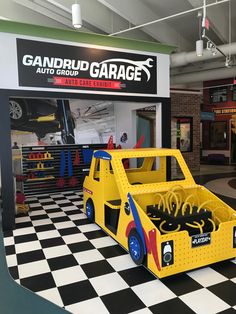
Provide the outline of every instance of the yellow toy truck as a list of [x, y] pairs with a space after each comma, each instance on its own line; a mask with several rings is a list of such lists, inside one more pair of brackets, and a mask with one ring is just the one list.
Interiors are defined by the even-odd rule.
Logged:
[[85, 179], [83, 188], [84, 198], [84, 209], [90, 221], [94, 221], [129, 252], [134, 262], [138, 265], [143, 264], [152, 272], [160, 278], [235, 257], [236, 253], [236, 212], [225, 203], [204, 187], [196, 184], [179, 150], [172, 149], [140, 148], [142, 149], [100, 150], [94, 152], [89, 174]]

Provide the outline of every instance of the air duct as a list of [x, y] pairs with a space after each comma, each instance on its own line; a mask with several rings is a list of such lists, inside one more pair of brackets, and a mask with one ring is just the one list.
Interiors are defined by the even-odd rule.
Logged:
[[[196, 56], [196, 51], [188, 52], [175, 53], [171, 55], [171, 67], [177, 67], [184, 66], [188, 64], [206, 60], [219, 58], [223, 56], [219, 53], [213, 55], [211, 51], [204, 49], [202, 57]], [[236, 43], [231, 43], [233, 44], [229, 44], [218, 46], [218, 48], [227, 56], [230, 50], [232, 56], [233, 55], [236, 54]]]

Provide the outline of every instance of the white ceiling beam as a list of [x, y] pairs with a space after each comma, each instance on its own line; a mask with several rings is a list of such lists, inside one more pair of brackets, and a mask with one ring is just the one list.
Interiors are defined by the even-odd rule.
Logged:
[[[120, 1], [114, 0], [96, 0], [105, 6], [110, 10], [111, 10], [125, 19], [129, 21], [134, 25], [139, 25], [154, 20], [158, 20], [159, 16], [146, 6], [142, 1], [138, 0], [118, 0]], [[183, 50], [188, 50], [191, 44], [179, 33], [174, 29], [169, 26], [165, 21], [156, 25], [155, 24], [142, 28], [143, 31], [147, 33], [158, 41], [178, 46]]]
[[[228, 28], [229, 30], [228, 23], [228, 8], [229, 4], [227, 3], [224, 5], [210, 7], [206, 9], [206, 14], [210, 22], [210, 27], [216, 34], [223, 43], [228, 43]], [[189, 3], [194, 7], [198, 7], [202, 5], [203, 1], [201, 0], [188, 0]]]

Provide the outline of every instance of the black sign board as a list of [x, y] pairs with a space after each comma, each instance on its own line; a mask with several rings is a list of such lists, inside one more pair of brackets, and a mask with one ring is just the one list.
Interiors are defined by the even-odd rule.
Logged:
[[203, 233], [205, 234], [200, 234], [194, 235], [191, 237], [192, 247], [193, 248], [199, 247], [200, 246], [207, 245], [211, 243], [211, 234], [209, 233]]
[[174, 264], [174, 249], [173, 240], [169, 240], [171, 241], [162, 242], [161, 244], [162, 258], [162, 267], [169, 266], [173, 264]]
[[156, 56], [138, 54], [94, 48], [73, 46], [44, 42], [20, 39], [17, 39], [18, 72], [20, 86], [72, 89], [81, 90], [101, 91], [109, 93], [114, 92], [129, 94], [129, 93], [154, 95], [157, 94], [157, 63]]

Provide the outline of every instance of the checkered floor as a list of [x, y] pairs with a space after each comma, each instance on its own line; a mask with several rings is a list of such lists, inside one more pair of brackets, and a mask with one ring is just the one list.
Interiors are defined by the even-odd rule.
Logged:
[[83, 201], [80, 193], [65, 193], [30, 198], [28, 200], [31, 210], [27, 216], [21, 215], [16, 218], [16, 229], [12, 232], [5, 232], [4, 239], [8, 266], [12, 276], [17, 282], [58, 305], [73, 313], [140, 313], [182, 313], [234, 313], [236, 309], [236, 260], [228, 261], [186, 273], [161, 280], [155, 277], [143, 267], [137, 267], [126, 252], [111, 238], [95, 224], [89, 222], [81, 209]]

